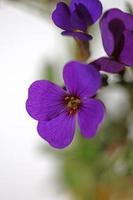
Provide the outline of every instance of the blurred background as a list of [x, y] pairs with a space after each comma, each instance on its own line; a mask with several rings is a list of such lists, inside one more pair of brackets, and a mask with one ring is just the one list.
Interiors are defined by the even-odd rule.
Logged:
[[[77, 133], [72, 145], [66, 149], [61, 151], [53, 149], [44, 141], [38, 135], [36, 129], [37, 122], [28, 116], [25, 109], [25, 102], [27, 98], [27, 91], [30, 84], [37, 79], [49, 79], [59, 84], [63, 84], [62, 75], [62, 69], [64, 64], [68, 61], [74, 59], [80, 59], [78, 48], [74, 40], [60, 35], [61, 30], [56, 27], [52, 22], [51, 17], [51, 13], [57, 2], [56, 0], [0, 0], [0, 95], [0, 119], [1, 123], [0, 128], [0, 200], [57, 200], [133, 200], [133, 70], [128, 68], [126, 71], [118, 75], [109, 75], [108, 81], [109, 86], [102, 89], [99, 94], [99, 98], [103, 100], [107, 109], [106, 119], [98, 134], [94, 139], [86, 140]], [[90, 30], [94, 37], [89, 46], [90, 55], [88, 62], [105, 54], [103, 49], [97, 22]], [[117, 1], [107, 0], [101, 0], [105, 11], [113, 6], [132, 13], [133, 4], [133, 0], [121, 0]]]

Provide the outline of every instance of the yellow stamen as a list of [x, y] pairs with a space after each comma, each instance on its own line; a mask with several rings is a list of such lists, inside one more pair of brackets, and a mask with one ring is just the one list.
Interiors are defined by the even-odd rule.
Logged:
[[74, 113], [79, 109], [80, 105], [81, 102], [79, 98], [72, 96], [66, 96], [65, 98], [65, 102], [69, 110], [69, 113], [70, 115]]

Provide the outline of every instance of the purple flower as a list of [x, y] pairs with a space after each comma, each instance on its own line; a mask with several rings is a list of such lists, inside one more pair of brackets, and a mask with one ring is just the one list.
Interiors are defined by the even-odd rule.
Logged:
[[106, 52], [109, 57], [103, 57], [99, 59], [94, 62], [97, 66], [98, 69], [104, 71], [114, 73], [120, 72], [126, 66], [133, 66], [133, 15], [120, 11], [122, 10], [116, 9], [110, 9], [104, 14], [100, 22], [100, 25], [103, 43], [104, 48]]
[[93, 38], [88, 34], [87, 33], [88, 26], [89, 26], [95, 23], [102, 13], [102, 5], [99, 0], [71, 0], [70, 5], [70, 6], [67, 5], [63, 2], [61, 2], [57, 3], [56, 9], [54, 11], [52, 15], [52, 18], [55, 24], [59, 27], [64, 30], [62, 33], [62, 35], [73, 36], [74, 38], [86, 41], [87, 41]]
[[29, 91], [28, 99], [26, 103], [26, 107], [28, 112], [30, 116], [39, 121], [37, 129], [39, 133], [39, 135], [51, 145], [56, 148], [64, 148], [70, 144], [74, 136], [76, 119], [78, 118], [79, 128], [80, 126], [81, 133], [84, 137], [89, 138], [94, 137], [99, 126], [103, 119], [105, 110], [103, 103], [100, 100], [92, 98], [100, 87], [101, 85], [101, 77], [99, 73], [93, 66], [84, 64], [74, 61], [72, 61], [65, 65], [64, 69], [63, 74], [66, 90], [51, 82], [46, 80], [40, 80], [35, 82], [30, 86]]

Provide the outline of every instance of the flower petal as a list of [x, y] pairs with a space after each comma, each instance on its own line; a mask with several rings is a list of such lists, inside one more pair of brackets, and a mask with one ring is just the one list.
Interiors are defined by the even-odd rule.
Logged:
[[71, 0], [70, 7], [71, 12], [73, 12], [75, 10], [75, 6], [79, 4], [81, 4], [85, 6], [89, 13], [94, 24], [94, 21], [95, 23], [97, 19], [101, 16], [102, 12], [102, 5], [100, 1], [98, 0]]
[[87, 97], [95, 95], [96, 91], [100, 88], [101, 84], [101, 78], [100, 74], [92, 65], [82, 64], [80, 62], [74, 61], [72, 61], [67, 64], [66, 64], [64, 68], [63, 75], [66, 87], [69, 92], [74, 95], [85, 97], [85, 96]]
[[133, 30], [132, 32], [130, 31], [124, 31], [124, 45], [122, 50], [119, 56], [119, 60], [129, 66], [132, 66], [133, 68]]
[[68, 115], [68, 114], [64, 112], [57, 117], [47, 122], [46, 121], [42, 121], [38, 123], [38, 129], [37, 127], [40, 136], [45, 140], [52, 146], [59, 149], [64, 148], [69, 145], [72, 141], [74, 136], [75, 128], [75, 117], [73, 116]]
[[88, 41], [92, 39], [92, 36], [86, 33], [81, 32], [67, 31], [63, 31], [61, 34], [65, 36], [71, 36], [75, 38], [76, 39], [78, 39], [84, 41]]
[[56, 9], [53, 11], [52, 16], [52, 20], [54, 21], [55, 25], [56, 25], [62, 29], [67, 30], [72, 30], [70, 18], [70, 13], [69, 8], [64, 2], [61, 2], [57, 3]]
[[82, 4], [75, 5], [76, 9], [71, 13], [71, 21], [73, 29], [74, 30], [79, 30], [86, 31], [89, 25], [91, 25], [93, 23], [90, 15], [86, 7]]
[[43, 80], [33, 82], [29, 89], [28, 99], [26, 103], [26, 109], [30, 116], [37, 120], [49, 120], [59, 115], [65, 108], [62, 100], [65, 94], [65, 91], [61, 88], [53, 83], [49, 81]]
[[111, 56], [114, 50], [114, 45], [115, 47], [113, 35], [109, 29], [108, 24], [108, 20], [105, 18], [103, 18], [107, 15], [103, 15], [103, 17], [100, 22], [100, 26], [101, 34], [102, 38], [103, 46], [108, 56]]
[[81, 132], [82, 135], [87, 138], [90, 138], [95, 136], [98, 128], [100, 124], [103, 120], [105, 112], [105, 108], [103, 104], [100, 100], [92, 99], [88, 99], [90, 100], [86, 100], [86, 102], [84, 102], [83, 106], [79, 112], [78, 115], [78, 119], [79, 125]]
[[103, 71], [111, 73], [117, 73], [123, 70], [125, 66], [125, 65], [120, 63], [116, 61], [111, 58], [106, 57], [102, 57], [92, 62], [93, 65], [95, 65], [96, 69], [100, 71]]
[[123, 37], [123, 32], [125, 29], [129, 30], [133, 30], [133, 17], [131, 14], [125, 13], [118, 9], [111, 9], [106, 12], [105, 13], [102, 18], [100, 22], [100, 25], [102, 37], [104, 48], [106, 52], [109, 56], [113, 55], [117, 56], [123, 47], [124, 38]]

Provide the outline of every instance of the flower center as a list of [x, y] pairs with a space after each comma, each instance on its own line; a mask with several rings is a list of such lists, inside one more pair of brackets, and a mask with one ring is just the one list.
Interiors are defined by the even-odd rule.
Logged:
[[66, 96], [65, 99], [65, 103], [67, 106], [69, 113], [70, 114], [75, 114], [78, 109], [79, 109], [81, 102], [79, 98], [78, 97], [70, 96]]
[[78, 29], [74, 29], [74, 32], [80, 33], [84, 33], [84, 31]]

